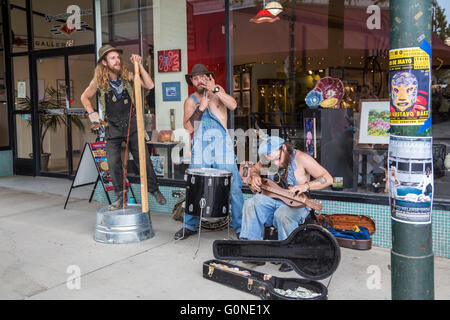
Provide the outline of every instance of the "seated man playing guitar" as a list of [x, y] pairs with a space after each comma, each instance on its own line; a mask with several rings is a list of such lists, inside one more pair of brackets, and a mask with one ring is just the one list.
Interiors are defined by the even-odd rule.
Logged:
[[[278, 230], [278, 240], [284, 240], [305, 220], [309, 213], [309, 207], [291, 207], [281, 200], [262, 194], [263, 180], [261, 176], [263, 166], [261, 160], [250, 169], [248, 183], [250, 188], [256, 195], [245, 201], [243, 209], [242, 227], [239, 239], [254, 240], [263, 240], [265, 226], [275, 226]], [[310, 190], [319, 190], [331, 185], [333, 180], [330, 174], [313, 158], [307, 154], [295, 149], [281, 138], [276, 136], [272, 136], [261, 143], [258, 153], [261, 157], [265, 157], [272, 167], [278, 168], [277, 172], [268, 174], [268, 178], [275, 182], [293, 196], [299, 195]], [[283, 264], [279, 271], [291, 271], [290, 266]], [[310, 181], [311, 176], [316, 180]]]

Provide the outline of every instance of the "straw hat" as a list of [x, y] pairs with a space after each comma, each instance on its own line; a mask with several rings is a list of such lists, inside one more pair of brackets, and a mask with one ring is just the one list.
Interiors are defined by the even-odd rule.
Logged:
[[123, 53], [123, 50], [121, 49], [116, 48], [108, 44], [103, 46], [99, 49], [99, 52], [98, 57], [99, 55], [98, 63], [100, 63], [100, 62], [108, 53], [113, 51], [117, 52], [121, 54]]

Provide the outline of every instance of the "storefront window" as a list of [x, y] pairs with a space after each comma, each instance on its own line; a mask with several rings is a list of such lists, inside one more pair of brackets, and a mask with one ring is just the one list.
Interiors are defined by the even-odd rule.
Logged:
[[26, 0], [11, 0], [10, 3], [11, 35], [12, 49], [12, 53], [28, 51], [27, 21], [26, 16]]
[[32, 2], [33, 11], [34, 49], [37, 50], [51, 49], [76, 46], [94, 44], [94, 14], [92, 5], [94, 1], [88, 0], [66, 1], [36, 0]]
[[[155, 90], [144, 94], [149, 113], [146, 128], [153, 134], [152, 141], [158, 142], [158, 132], [165, 130], [175, 131], [175, 140], [183, 140], [183, 102], [194, 90], [186, 84], [184, 77], [196, 63], [202, 63], [215, 74], [216, 82], [225, 88], [232, 87], [230, 94], [239, 102], [228, 126], [246, 131], [258, 127], [269, 130], [276, 130], [298, 149], [308, 153], [319, 161], [334, 177], [342, 178], [345, 191], [367, 194], [385, 194], [389, 120], [389, 1], [277, 1], [281, 6], [272, 18], [257, 16], [267, 2], [248, 0], [230, 1], [229, 39], [231, 51], [227, 53], [225, 1], [158, 1], [157, 5], [150, 1], [101, 0], [102, 28], [103, 44], [108, 43], [121, 47], [127, 60], [131, 53], [141, 53], [155, 83]], [[450, 42], [446, 40], [449, 35], [436, 29], [433, 35], [433, 130], [435, 159], [436, 197], [449, 197], [444, 160], [450, 149], [450, 138], [445, 133], [449, 130], [448, 75], [450, 68]], [[181, 181], [190, 158], [184, 154], [185, 163], [170, 165], [167, 161], [170, 150], [153, 145], [153, 156], [165, 158], [164, 177]], [[160, 60], [168, 50], [176, 50], [179, 54], [180, 71], [168, 72], [159, 67]], [[318, 107], [308, 106], [306, 96], [317, 88], [332, 91], [331, 96]], [[168, 101], [163, 89], [169, 83], [179, 84], [180, 98], [175, 101]], [[371, 102], [381, 107], [377, 114], [372, 114], [364, 130], [360, 129], [365, 120], [364, 114]], [[374, 143], [367, 139], [366, 131], [370, 134], [381, 135], [382, 143]], [[238, 164], [248, 159], [249, 149], [247, 145], [245, 155], [238, 154]], [[231, 84], [227, 84], [227, 68], [232, 69]], [[227, 66], [227, 58], [231, 58], [232, 66]], [[410, 170], [422, 170], [416, 166]]]
[[[291, 1], [279, 2], [286, 4], [277, 15], [267, 18], [265, 22], [258, 21], [258, 12], [263, 9], [263, 3], [254, 1], [235, 1], [231, 7], [231, 17], [233, 29], [234, 96], [240, 106], [235, 113], [235, 127], [245, 129], [259, 127], [269, 130], [277, 129], [282, 136], [294, 144], [296, 148], [313, 156], [335, 177], [343, 178], [344, 190], [368, 194], [385, 192], [384, 180], [387, 159], [389, 112], [389, 1], [360, 1], [356, 2], [338, 1], [303, 1], [301, 5]], [[448, 104], [447, 86], [449, 82], [447, 71], [450, 67], [450, 47], [440, 37], [433, 33], [433, 125], [436, 198], [449, 197], [449, 182], [445, 182], [444, 156], [450, 151]], [[364, 127], [368, 130], [378, 130], [387, 137], [385, 144], [372, 144], [363, 139], [368, 135], [360, 134], [366, 108], [373, 101], [386, 108], [368, 120], [375, 123], [380, 128]], [[321, 106], [308, 106], [305, 98], [312, 89], [330, 90], [333, 99], [323, 101]]]
[[12, 59], [13, 63], [14, 79], [14, 88], [15, 106], [15, 110], [25, 110], [31, 113], [31, 103], [30, 84], [29, 69], [28, 56], [17, 56]]

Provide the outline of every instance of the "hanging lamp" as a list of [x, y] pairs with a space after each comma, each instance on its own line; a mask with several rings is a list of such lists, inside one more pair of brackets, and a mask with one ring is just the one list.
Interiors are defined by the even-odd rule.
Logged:
[[264, 0], [264, 8], [258, 12], [256, 16], [249, 20], [251, 22], [259, 24], [260, 23], [268, 22], [272, 23], [281, 19], [277, 16], [283, 9], [280, 3], [273, 1], [270, 2], [266, 5]]

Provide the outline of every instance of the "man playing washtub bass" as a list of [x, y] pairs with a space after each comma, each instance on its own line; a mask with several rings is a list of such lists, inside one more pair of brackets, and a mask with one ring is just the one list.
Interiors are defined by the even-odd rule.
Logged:
[[[312, 190], [319, 190], [331, 185], [333, 180], [331, 176], [326, 169], [321, 166], [316, 160], [307, 154], [299, 150], [295, 150], [291, 144], [287, 143], [281, 138], [276, 136], [272, 136], [261, 143], [257, 153], [262, 157], [265, 157], [267, 161], [271, 163], [271, 167], [279, 168], [276, 173], [268, 173], [268, 178], [280, 185], [280, 187], [287, 188], [293, 194], [303, 193]], [[297, 228], [299, 224], [303, 223], [309, 214], [309, 208], [296, 208], [288, 206], [282, 201], [259, 193], [245, 201], [243, 210], [242, 227], [240, 235], [240, 239], [251, 240], [263, 240], [265, 226], [275, 226], [278, 231], [278, 240], [284, 240]], [[260, 192], [262, 183], [261, 177], [262, 171], [262, 163], [260, 160], [256, 165], [250, 168], [249, 175], [251, 179], [249, 186], [253, 192]], [[286, 272], [293, 269], [287, 264], [282, 264], [279, 271]], [[316, 180], [310, 181], [311, 175]]]
[[[123, 166], [121, 155], [122, 143], [126, 142], [129, 131], [129, 147], [137, 166], [139, 166], [139, 160], [137, 131], [136, 110], [133, 105], [130, 121], [130, 108], [134, 101], [134, 95], [132, 85], [133, 76], [122, 62], [122, 50], [105, 44], [99, 50], [99, 58], [95, 72], [94, 78], [81, 96], [82, 104], [89, 114], [89, 118], [95, 128], [99, 128], [101, 121], [99, 115], [92, 107], [90, 100], [99, 90], [100, 96], [100, 107], [107, 123], [105, 134], [106, 150], [111, 177], [117, 199], [109, 206], [110, 210], [121, 209], [127, 202], [126, 195], [123, 191]], [[148, 190], [155, 198], [158, 203], [162, 205], [166, 204], [166, 200], [159, 190], [158, 182], [147, 150], [146, 155], [146, 162], [148, 178]], [[138, 55], [133, 54], [130, 59], [132, 63], [138, 62], [142, 85], [146, 89], [153, 89], [154, 83], [142, 64], [142, 58]]]
[[[227, 131], [227, 110], [235, 110], [237, 106], [235, 99], [226, 93], [223, 88], [215, 83], [215, 76], [202, 64], [193, 65], [191, 73], [186, 75], [187, 84], [194, 87], [195, 92], [185, 100], [184, 109], [184, 127], [189, 133], [194, 133], [190, 169], [199, 168], [212, 168], [225, 170], [232, 173], [232, 181], [230, 186], [231, 210], [231, 220], [230, 224], [237, 236], [241, 228], [243, 197], [241, 188], [242, 182], [236, 163], [234, 152], [234, 145]], [[199, 218], [186, 213], [184, 217], [184, 226], [173, 235], [176, 240], [195, 234], [198, 229]]]

